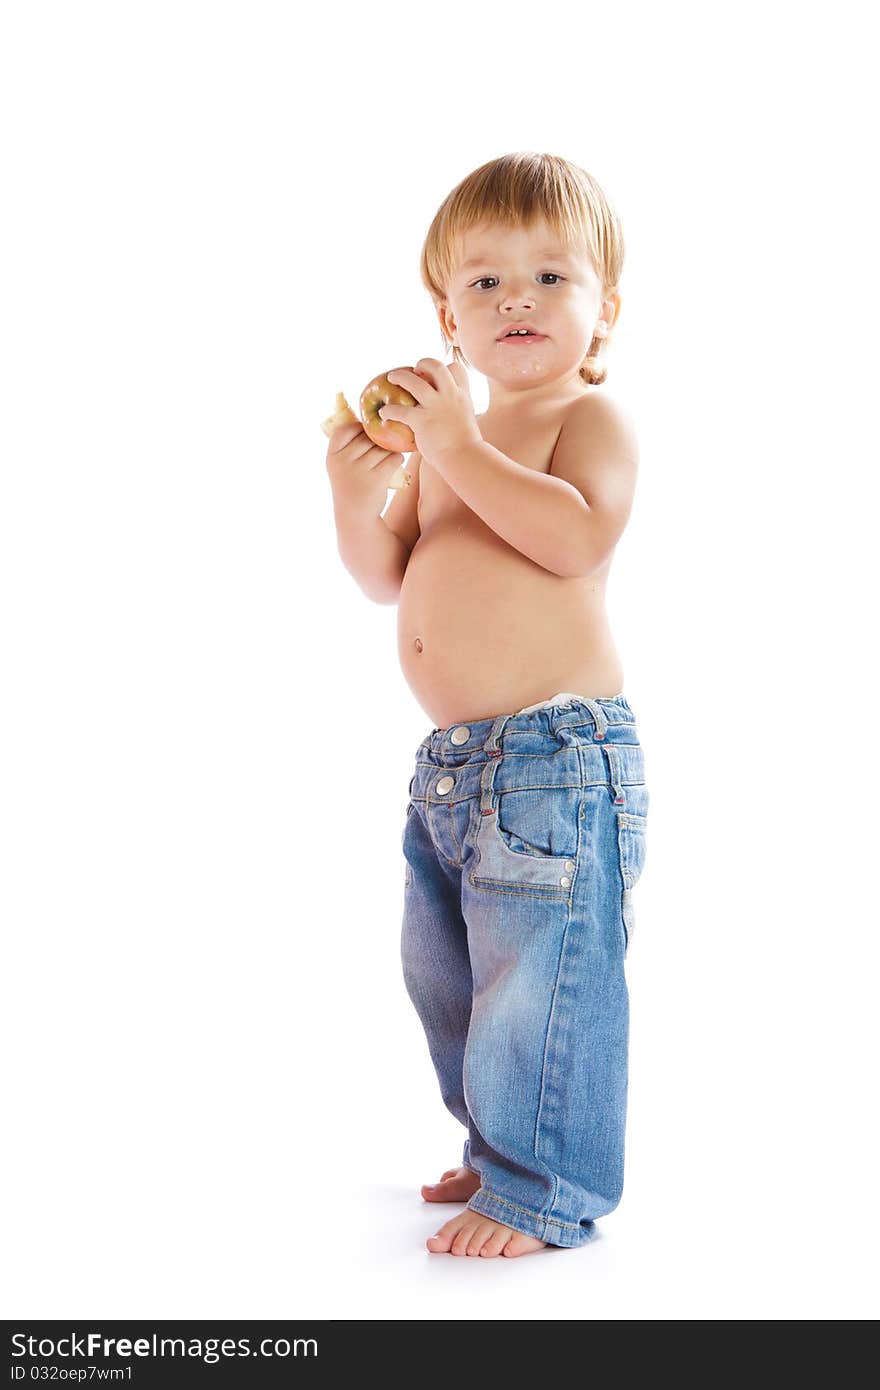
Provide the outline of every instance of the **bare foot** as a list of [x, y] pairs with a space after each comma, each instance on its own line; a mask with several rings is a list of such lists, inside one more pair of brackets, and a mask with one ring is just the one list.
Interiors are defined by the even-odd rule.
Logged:
[[467, 1209], [443, 1225], [438, 1232], [427, 1240], [427, 1249], [432, 1253], [489, 1257], [501, 1255], [513, 1257], [535, 1252], [545, 1247], [547, 1243], [519, 1232], [471, 1210]]
[[435, 1202], [465, 1202], [480, 1188], [480, 1176], [464, 1166], [444, 1173], [439, 1183], [435, 1185], [422, 1185], [421, 1194], [424, 1200]]

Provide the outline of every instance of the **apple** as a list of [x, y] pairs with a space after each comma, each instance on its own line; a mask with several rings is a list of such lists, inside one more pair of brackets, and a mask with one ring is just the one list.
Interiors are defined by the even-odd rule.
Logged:
[[[388, 381], [388, 374], [384, 373], [371, 380], [361, 394], [359, 408], [364, 430], [375, 444], [395, 452], [413, 452], [417, 446], [413, 431], [401, 422], [381, 419], [378, 413], [381, 407], [388, 404], [395, 405], [413, 406], [418, 403], [409, 391]], [[389, 370], [414, 370], [411, 368]]]

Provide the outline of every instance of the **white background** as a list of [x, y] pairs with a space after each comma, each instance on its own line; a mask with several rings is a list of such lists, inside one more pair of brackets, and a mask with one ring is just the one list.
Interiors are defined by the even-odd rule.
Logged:
[[[657, 1319], [876, 1317], [876, 805], [877, 243], [872, 52], [863, 5], [560, 5], [386, 3], [379, 9], [150, 2], [6, 5], [0, 26], [3, 470], [0, 514], [5, 1273], [3, 1316]], [[404, 866], [399, 844], [415, 748], [432, 726], [396, 665], [396, 609], [370, 603], [338, 561], [321, 419], [382, 369], [443, 353], [439, 327], [417, 272], [423, 235], [446, 192], [480, 163], [513, 150], [553, 151], [592, 171], [620, 212], [628, 248], [606, 389], [632, 411], [642, 447], [637, 499], [612, 572], [608, 608], [649, 769], [651, 819], [628, 972], [632, 1012], [626, 1191], [594, 1245], [511, 1261], [429, 1256], [424, 1239], [459, 1208], [425, 1206], [417, 1189], [459, 1161], [463, 1131], [444, 1108], [398, 961]], [[485, 408], [485, 381], [470, 374], [476, 409]]]

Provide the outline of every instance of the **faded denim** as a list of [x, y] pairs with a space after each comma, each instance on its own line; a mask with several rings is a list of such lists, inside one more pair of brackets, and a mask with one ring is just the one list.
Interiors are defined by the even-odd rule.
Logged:
[[583, 699], [432, 731], [417, 750], [402, 840], [406, 872], [401, 950], [405, 986], [421, 1020], [445, 1105], [468, 1130], [462, 1160], [482, 1181], [467, 1207], [556, 1246], [579, 1246], [595, 1236], [594, 1220], [616, 1208], [623, 1189], [629, 1002], [623, 962], [634, 932], [633, 891], [643, 868], [648, 802], [643, 755], [632, 710], [623, 695], [610, 699]]

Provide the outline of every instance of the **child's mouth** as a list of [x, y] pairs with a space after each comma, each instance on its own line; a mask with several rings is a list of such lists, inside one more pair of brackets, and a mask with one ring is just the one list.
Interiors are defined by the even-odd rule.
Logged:
[[506, 336], [497, 341], [501, 344], [532, 343], [543, 340], [546, 335], [529, 333], [525, 335], [517, 334]]

